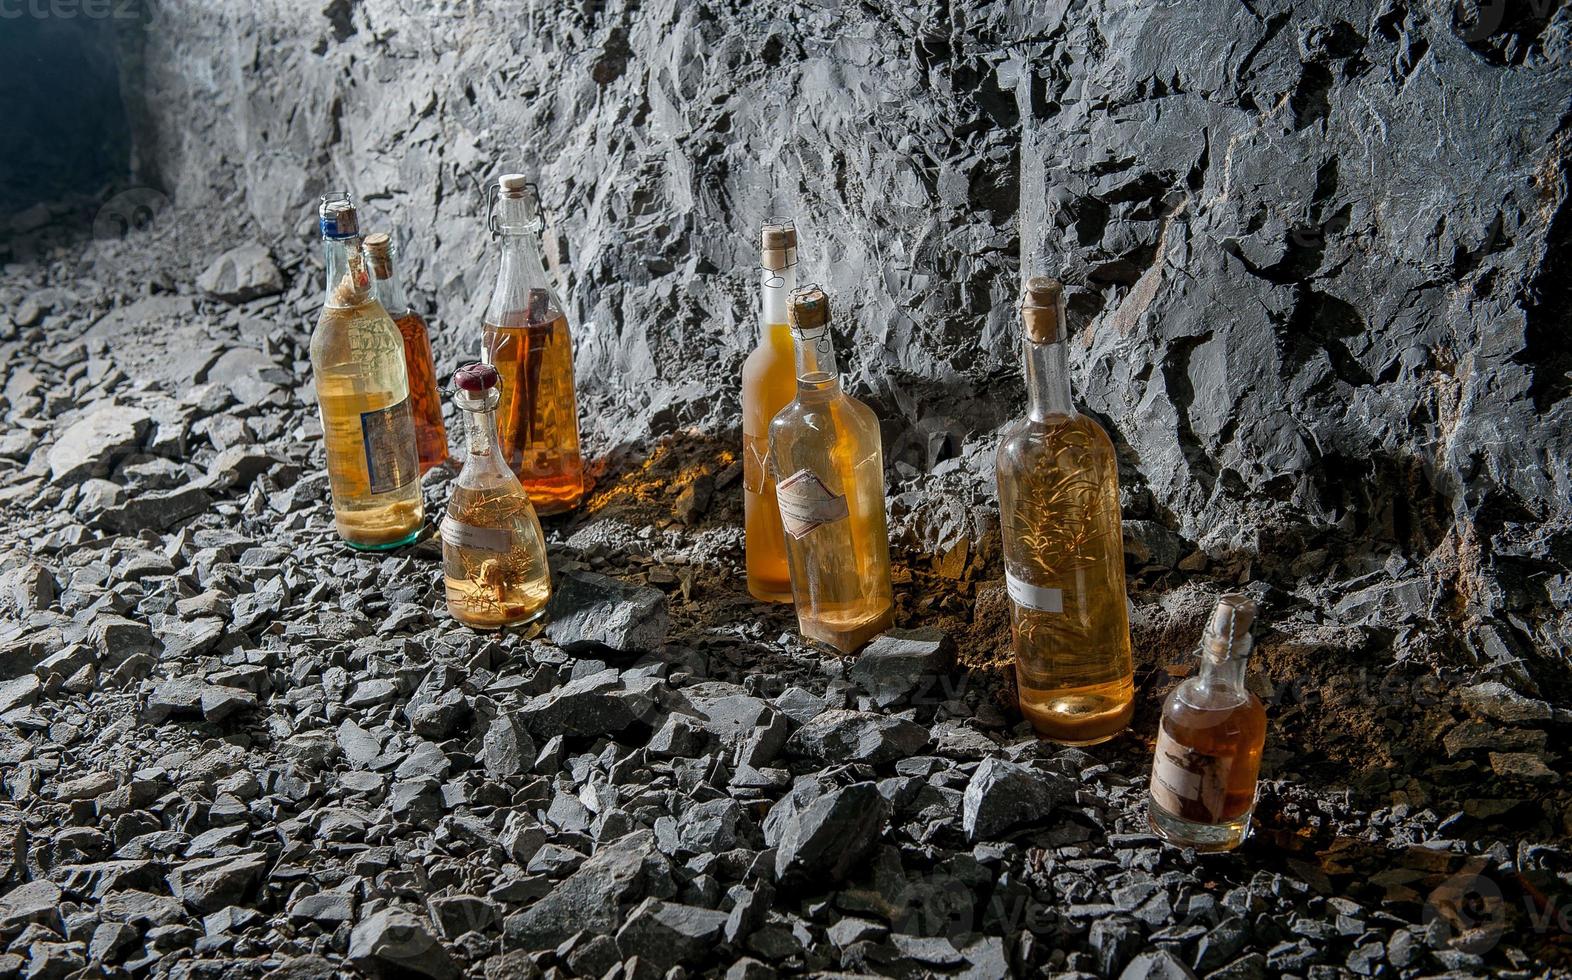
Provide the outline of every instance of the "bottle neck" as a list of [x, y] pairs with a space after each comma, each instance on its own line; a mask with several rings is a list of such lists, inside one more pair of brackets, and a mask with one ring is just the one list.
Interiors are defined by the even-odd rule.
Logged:
[[501, 467], [500, 457], [495, 450], [499, 443], [496, 418], [497, 399], [494, 391], [491, 397], [484, 399], [472, 399], [462, 398], [459, 403], [464, 415], [464, 425], [468, 459], [483, 467]]
[[1234, 642], [1230, 648], [1226, 641], [1218, 642], [1214, 637], [1208, 636], [1203, 641], [1201, 651], [1201, 666], [1196, 685], [1204, 692], [1230, 693], [1243, 697], [1246, 693], [1244, 680], [1249, 656], [1253, 643], [1248, 636]]
[[839, 384], [837, 361], [828, 326], [810, 328], [805, 331], [793, 331], [796, 372], [799, 391], [838, 390]]
[[762, 302], [761, 325], [766, 331], [770, 326], [788, 323], [788, 301], [790, 294], [797, 286], [796, 265], [792, 264], [777, 270], [766, 269], [762, 270], [762, 284], [761, 288]]
[[1055, 415], [1075, 415], [1068, 367], [1067, 346], [1063, 340], [1041, 343], [1023, 339], [1026, 385], [1028, 394], [1030, 417], [1034, 420], [1041, 421]]
[[500, 236], [501, 243], [499, 275], [488, 311], [488, 317], [508, 319], [522, 314], [527, 310], [530, 290], [547, 287], [547, 281], [538, 243], [532, 229], [503, 225]]
[[[397, 266], [389, 259], [381, 271], [387, 272], [385, 277], [374, 278], [373, 286], [378, 299], [390, 315], [397, 316], [406, 312], [409, 308]], [[373, 263], [373, 272], [378, 271]]]
[[359, 237], [338, 239], [323, 239], [326, 274], [326, 293], [325, 306], [342, 307], [361, 305], [369, 296], [370, 281], [361, 251], [361, 241]]

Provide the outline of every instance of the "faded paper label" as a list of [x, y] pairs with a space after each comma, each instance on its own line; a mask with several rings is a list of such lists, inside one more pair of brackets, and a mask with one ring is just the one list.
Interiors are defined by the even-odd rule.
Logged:
[[804, 467], [778, 483], [777, 497], [784, 528], [794, 539], [800, 539], [821, 526], [845, 519], [850, 515], [846, 496], [833, 493], [816, 474]]
[[1224, 820], [1228, 776], [1233, 762], [1232, 757], [1200, 753], [1181, 745], [1169, 735], [1166, 727], [1160, 726], [1151, 781], [1152, 800], [1168, 812], [1184, 819], [1202, 823], [1216, 823]]
[[382, 409], [362, 413], [360, 419], [370, 492], [374, 494], [386, 493], [404, 486], [419, 476], [415, 437], [409, 402], [407, 398]]
[[1019, 606], [1039, 612], [1058, 614], [1063, 612], [1063, 597], [1061, 589], [1036, 586], [1007, 572], [1006, 580], [1008, 593], [1013, 601]]
[[513, 549], [513, 533], [511, 529], [482, 527], [458, 521], [449, 516], [444, 518], [440, 528], [441, 538], [445, 545], [467, 549], [507, 554]]

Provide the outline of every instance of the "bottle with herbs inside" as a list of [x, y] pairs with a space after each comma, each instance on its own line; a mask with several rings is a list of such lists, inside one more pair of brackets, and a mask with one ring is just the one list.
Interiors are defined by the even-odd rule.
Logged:
[[1149, 822], [1155, 833], [1172, 844], [1202, 851], [1222, 851], [1237, 847], [1247, 836], [1256, 799], [1258, 775], [1266, 732], [1266, 712], [1261, 700], [1244, 686], [1246, 663], [1253, 644], [1250, 629], [1257, 610], [1253, 600], [1239, 594], [1221, 596], [1204, 631], [1200, 647], [1201, 663], [1199, 674], [1180, 683], [1166, 700], [1160, 722], [1150, 787]]
[[542, 531], [530, 498], [499, 452], [496, 412], [500, 401], [499, 374], [492, 365], [474, 364], [460, 369], [454, 376], [455, 400], [464, 415], [467, 450], [461, 471], [454, 481], [441, 532], [447, 603], [453, 618], [475, 628], [493, 628], [527, 623], [541, 615], [550, 596], [550, 579]]
[[500, 270], [484, 319], [483, 357], [500, 375], [501, 399], [498, 411], [499, 448], [543, 517], [577, 508], [585, 492], [585, 476], [580, 450], [571, 335], [561, 303], [548, 282], [543, 264], [531, 184], [521, 175], [509, 173], [488, 186], [488, 201], [495, 194], [495, 211], [487, 220], [501, 239]]
[[363, 245], [374, 291], [402, 335], [413, 420], [422, 474], [447, 460], [449, 450], [426, 321], [407, 301], [395, 261], [397, 252], [389, 234], [380, 232], [366, 236]]
[[340, 536], [351, 546], [367, 550], [385, 550], [415, 541], [423, 527], [424, 511], [402, 336], [370, 288], [361, 247], [358, 209], [347, 193], [323, 197], [319, 215], [326, 265], [326, 298], [310, 343], [310, 355], [322, 429], [335, 523]]

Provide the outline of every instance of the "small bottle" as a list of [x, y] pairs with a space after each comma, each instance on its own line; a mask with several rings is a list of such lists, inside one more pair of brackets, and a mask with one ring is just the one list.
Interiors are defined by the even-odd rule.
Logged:
[[498, 452], [496, 412], [500, 397], [498, 372], [491, 365], [475, 364], [460, 369], [454, 376], [456, 405], [464, 412], [467, 454], [453, 486], [441, 532], [447, 603], [452, 617], [474, 628], [493, 628], [529, 622], [542, 614], [550, 595], [550, 578], [541, 527], [527, 493]]
[[1266, 714], [1262, 702], [1244, 686], [1245, 668], [1253, 642], [1249, 631], [1257, 610], [1253, 601], [1241, 594], [1220, 597], [1201, 641], [1201, 672], [1179, 684], [1165, 702], [1159, 728], [1150, 787], [1149, 823], [1156, 834], [1172, 844], [1202, 851], [1229, 850], [1239, 845], [1249, 832], [1266, 729]]
[[796, 394], [793, 345], [788, 318], [788, 300], [796, 284], [797, 232], [789, 218], [768, 218], [763, 228], [761, 262], [763, 270], [760, 342], [744, 362], [742, 377], [745, 549], [749, 592], [761, 601], [788, 602], [792, 597], [784, 534], [773, 480], [768, 476], [769, 422]]
[[1127, 727], [1133, 714], [1134, 689], [1115, 454], [1110, 438], [1094, 420], [1075, 411], [1070, 387], [1063, 288], [1057, 280], [1035, 276], [1027, 282], [1022, 311], [1028, 415], [1006, 428], [997, 452], [996, 473], [1020, 708], [1040, 736], [1071, 746], [1106, 741]]
[[500, 450], [543, 517], [577, 508], [585, 492], [585, 479], [580, 449], [571, 336], [562, 308], [545, 275], [530, 194], [532, 186], [523, 175], [507, 174], [488, 187], [488, 196], [496, 194], [496, 214], [487, 221], [501, 238], [500, 271], [484, 319], [483, 357], [499, 371], [501, 386], [498, 427]]
[[395, 262], [396, 250], [388, 233], [373, 233], [364, 239], [363, 247], [372, 278], [373, 290], [402, 335], [421, 474], [448, 460], [449, 451], [426, 320], [407, 303]]
[[357, 209], [347, 193], [323, 198], [319, 213], [326, 263], [327, 297], [309, 345], [337, 529], [346, 542], [359, 549], [386, 550], [414, 541], [422, 529], [424, 517], [419, 468], [401, 334], [370, 288], [362, 254]]
[[852, 653], [893, 623], [893, 601], [885, 510], [881, 437], [877, 417], [865, 404], [842, 391], [829, 330], [829, 301], [821, 288], [813, 284], [792, 292], [789, 313], [796, 354], [797, 395], [772, 421], [769, 430], [771, 477], [775, 479], [791, 582], [801, 634], [843, 653]]

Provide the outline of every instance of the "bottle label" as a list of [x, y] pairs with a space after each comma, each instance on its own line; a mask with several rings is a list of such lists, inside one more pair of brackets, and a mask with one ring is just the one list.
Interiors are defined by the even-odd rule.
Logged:
[[385, 408], [361, 414], [360, 418], [370, 493], [375, 494], [386, 493], [402, 487], [418, 477], [418, 463], [413, 423], [408, 397]]
[[513, 533], [511, 529], [505, 528], [482, 527], [461, 522], [447, 515], [441, 523], [440, 532], [443, 543], [451, 547], [505, 554], [511, 552], [513, 545]]
[[1017, 577], [1007, 571], [1006, 582], [1009, 595], [1014, 603], [1021, 607], [1040, 612], [1057, 614], [1063, 612], [1063, 600], [1062, 589], [1036, 586]]
[[768, 437], [744, 433], [743, 478], [745, 492], [756, 494], [765, 492], [767, 488], [768, 460]]
[[777, 483], [777, 498], [784, 528], [794, 539], [800, 539], [820, 526], [845, 519], [850, 515], [846, 496], [833, 493], [817, 475], [807, 468], [803, 468]]
[[1150, 787], [1153, 801], [1167, 811], [1184, 819], [1204, 823], [1218, 823], [1224, 820], [1228, 776], [1233, 764], [1233, 757], [1201, 753], [1182, 745], [1170, 736], [1166, 728], [1160, 725]]

